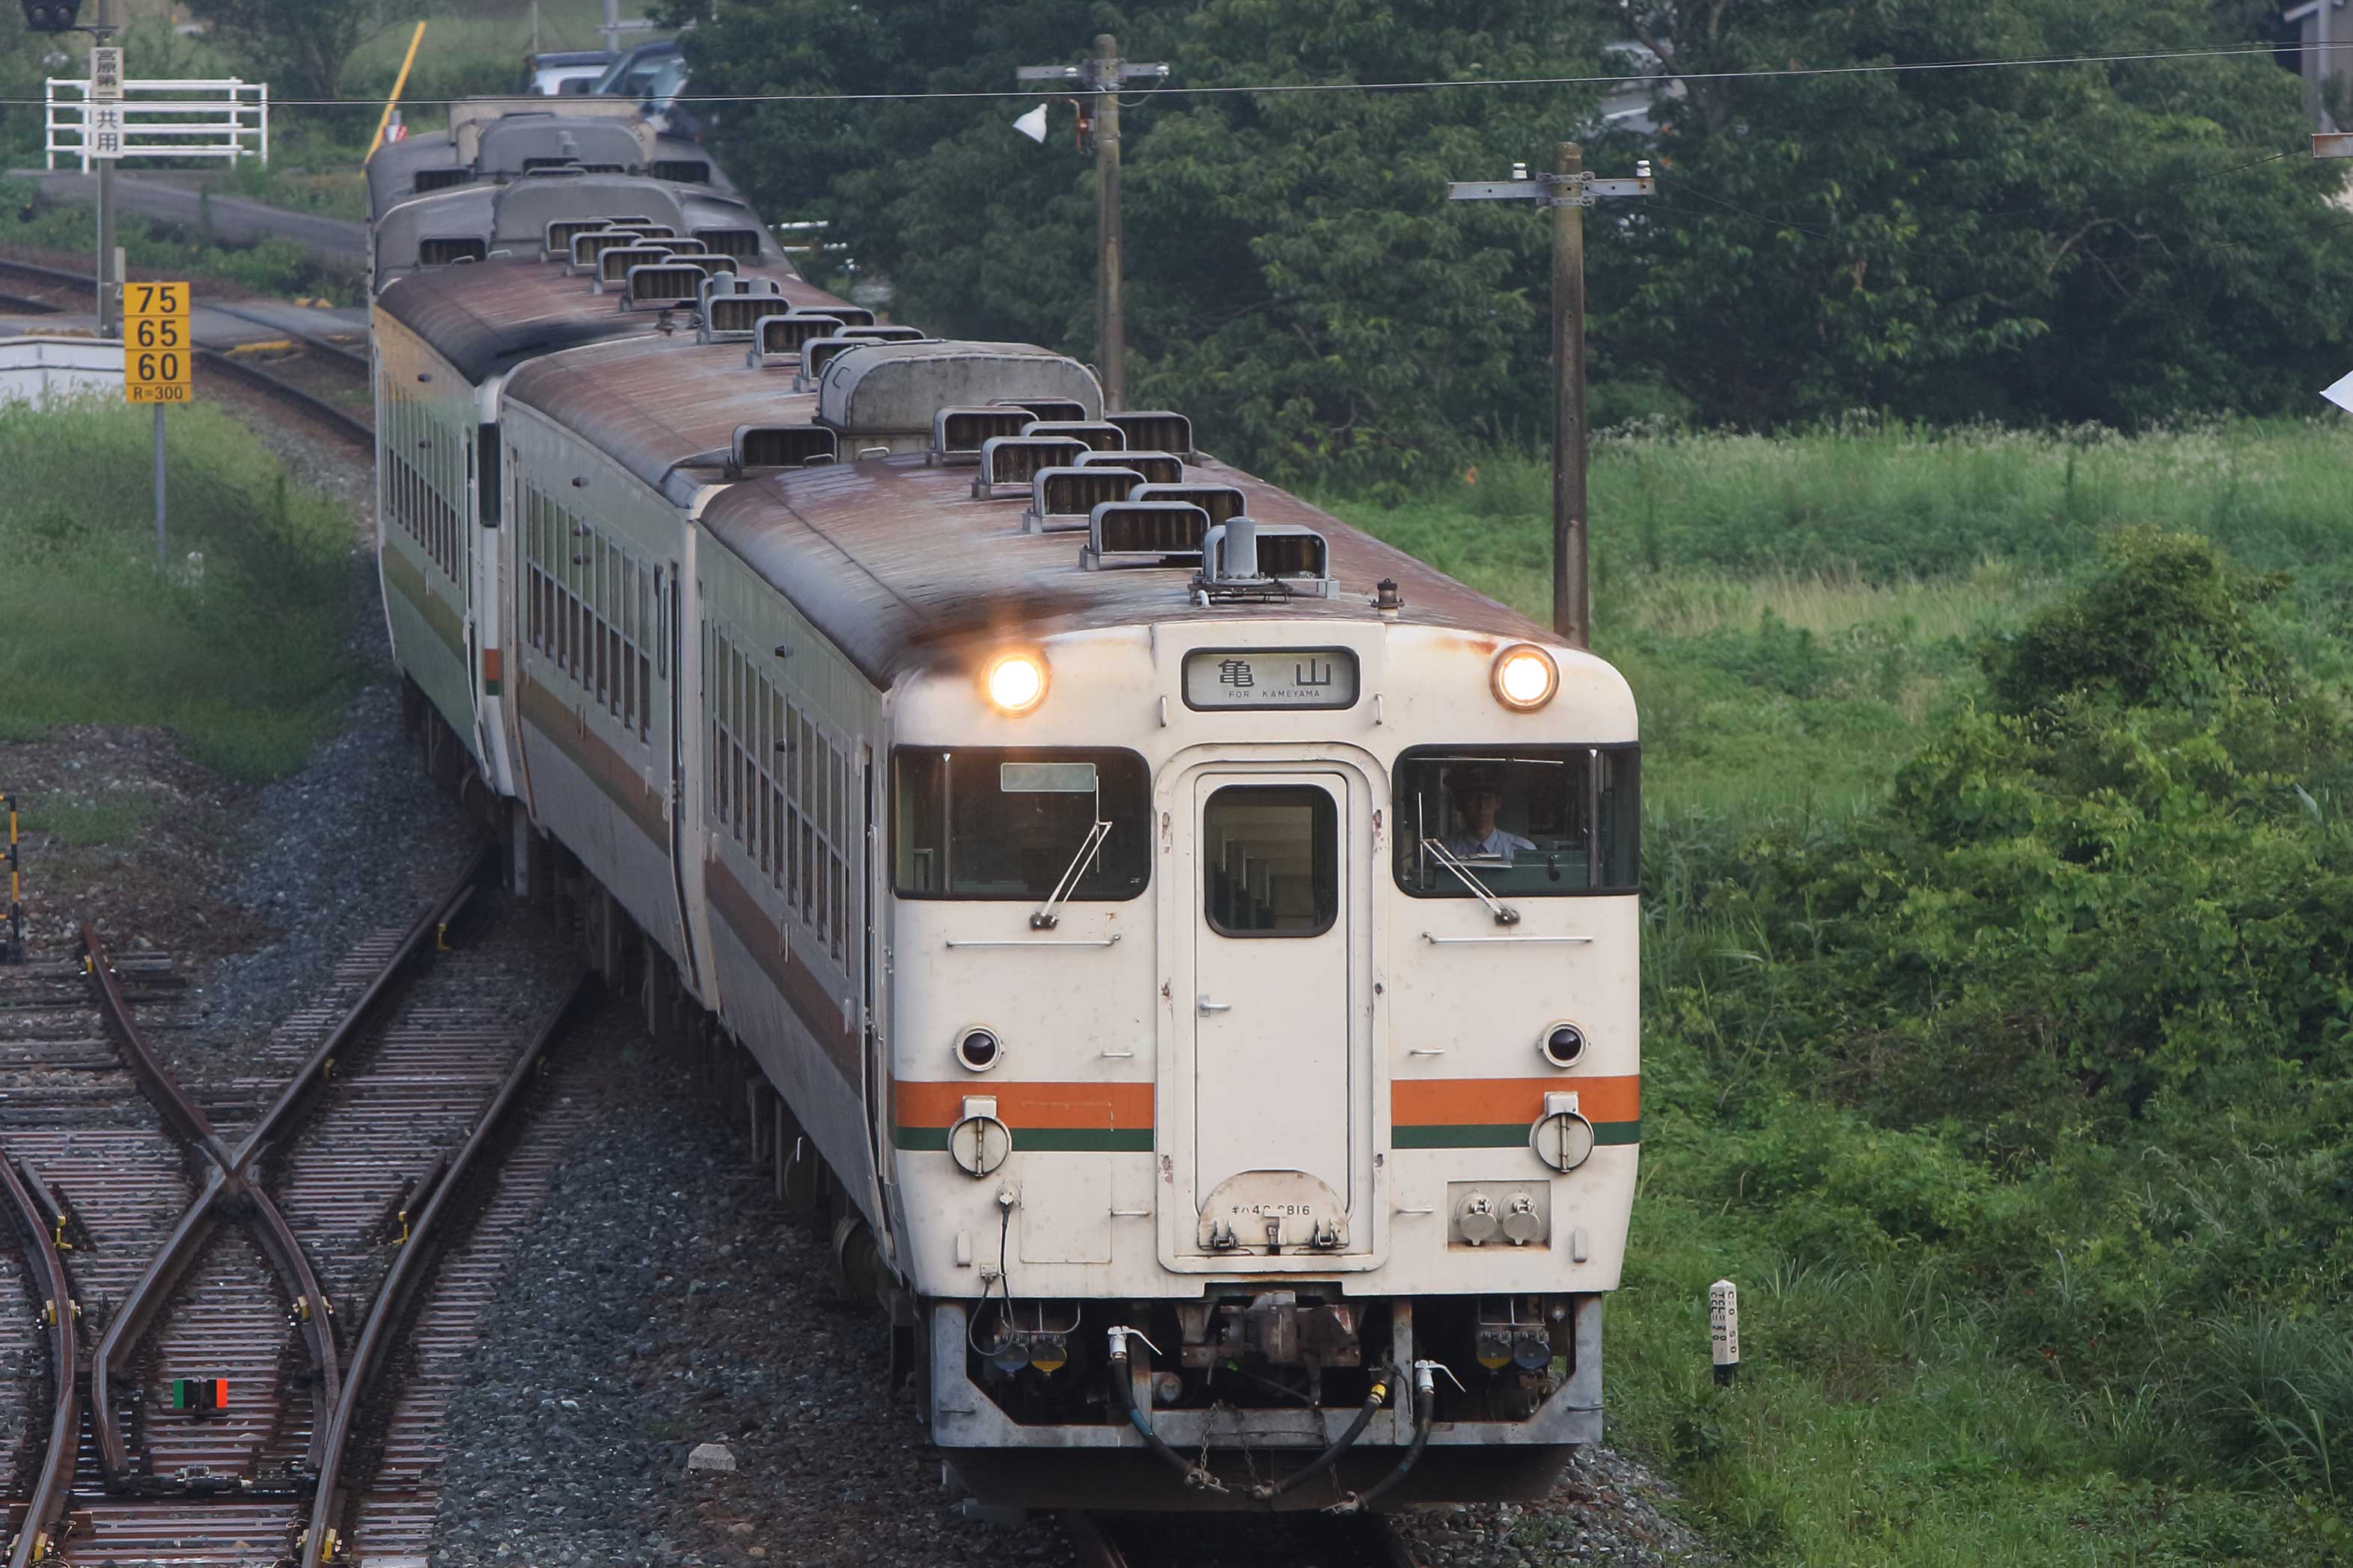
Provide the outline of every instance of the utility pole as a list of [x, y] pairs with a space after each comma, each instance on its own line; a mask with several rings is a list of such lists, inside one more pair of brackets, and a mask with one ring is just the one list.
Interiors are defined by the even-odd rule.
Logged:
[[[117, 159], [109, 156], [97, 162], [97, 219], [98, 237], [97, 300], [98, 331], [101, 338], [120, 338], [120, 279], [116, 270], [116, 235], [113, 189]], [[108, 46], [114, 33], [113, 17], [115, 0], [98, 0], [96, 20], [92, 28], [95, 47]], [[94, 119], [98, 111], [94, 100], [85, 110], [85, 116]]]
[[1567, 643], [1579, 648], [1589, 647], [1591, 624], [1588, 567], [1588, 540], [1583, 210], [1599, 198], [1647, 195], [1655, 189], [1648, 160], [1640, 161], [1633, 179], [1599, 179], [1583, 170], [1580, 144], [1557, 143], [1554, 174], [1530, 178], [1521, 164], [1507, 182], [1450, 182], [1449, 200], [1533, 200], [1552, 212], [1553, 314], [1552, 355], [1556, 383], [1553, 440], [1553, 627]]
[[1068, 82], [1090, 95], [1081, 112], [1092, 126], [1098, 184], [1098, 355], [1107, 409], [1115, 410], [1124, 407], [1124, 337], [1120, 186], [1119, 87], [1126, 81], [1164, 79], [1170, 73], [1167, 64], [1122, 62], [1114, 35], [1098, 35], [1093, 58], [1082, 65], [1018, 68], [1017, 79], [1023, 82]]

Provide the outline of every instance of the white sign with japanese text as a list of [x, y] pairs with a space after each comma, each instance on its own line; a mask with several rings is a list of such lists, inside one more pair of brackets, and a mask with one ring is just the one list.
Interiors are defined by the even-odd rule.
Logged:
[[1187, 654], [1184, 666], [1184, 699], [1194, 710], [1324, 709], [1350, 707], [1358, 700], [1359, 673], [1356, 653], [1343, 647], [1286, 649], [1202, 649]]
[[99, 46], [91, 50], [91, 69], [89, 96], [92, 101], [120, 101], [123, 94], [124, 50], [118, 47]]

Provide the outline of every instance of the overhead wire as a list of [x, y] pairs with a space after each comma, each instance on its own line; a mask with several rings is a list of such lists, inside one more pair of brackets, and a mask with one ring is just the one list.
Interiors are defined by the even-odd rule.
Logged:
[[[1781, 79], [1951, 71], [2054, 68], [2083, 66], [2278, 56], [2308, 47], [2353, 51], [2353, 40], [2325, 45], [2252, 44], [2086, 54], [1781, 67], [1712, 71], [1662, 70], [1558, 76], [1409, 79], [1374, 82], [1332, 81], [1200, 85], [1163, 83], [1147, 89], [1146, 96], [1221, 96], [1622, 86], [1670, 79], [1689, 82]], [[695, 106], [1026, 100], [1060, 95], [1034, 85], [1025, 88], [848, 93], [844, 92], [680, 95], [673, 101]], [[385, 99], [282, 99], [272, 101], [272, 110], [336, 108], [383, 109]], [[414, 98], [402, 100], [409, 107], [448, 107], [470, 101], [459, 98]], [[38, 106], [44, 99], [0, 99], [0, 105]]]

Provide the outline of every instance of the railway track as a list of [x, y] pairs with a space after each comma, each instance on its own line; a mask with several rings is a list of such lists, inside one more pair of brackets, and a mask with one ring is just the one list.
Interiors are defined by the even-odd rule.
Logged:
[[[367, 353], [323, 335], [295, 331], [260, 313], [202, 300], [201, 309], [256, 324], [277, 336], [262, 342], [207, 343], [200, 340], [195, 349], [196, 359], [228, 380], [293, 405], [338, 437], [373, 451], [372, 368]], [[84, 309], [96, 281], [90, 275], [0, 258], [0, 305], [43, 311]]]
[[1416, 1563], [1383, 1515], [1368, 1513], [1344, 1516], [1321, 1513], [1215, 1513], [1176, 1515], [1081, 1512], [1063, 1514], [1062, 1522], [1082, 1568], [1416, 1568]]
[[[425, 1554], [429, 1546], [444, 1417], [462, 1356], [498, 1284], [504, 1245], [522, 1231], [575, 1129], [568, 1112], [523, 1116], [586, 978], [547, 979], [560, 938], [518, 910], [473, 907], [478, 866], [408, 927], [377, 933], [341, 966], [320, 998], [271, 1037], [264, 1074], [187, 1091], [151, 1040], [172, 983], [168, 962], [113, 960], [90, 938], [88, 971], [54, 963], [12, 976], [0, 1000], [0, 1144], [11, 1168], [1, 1195], [23, 1240], [0, 1271], [19, 1271], [26, 1309], [0, 1321], [0, 1364], [47, 1368], [46, 1400], [0, 1391], [0, 1442], [7, 1443], [10, 1563], [314, 1562]], [[218, 1410], [175, 1408], [181, 1378], [227, 1387]], [[472, 930], [451, 953], [442, 940], [470, 912]]]

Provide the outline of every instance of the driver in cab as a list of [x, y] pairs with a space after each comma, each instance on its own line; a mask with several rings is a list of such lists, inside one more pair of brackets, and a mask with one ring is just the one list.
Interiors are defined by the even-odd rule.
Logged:
[[1441, 840], [1445, 851], [1459, 860], [1511, 866], [1519, 852], [1535, 852], [1535, 843], [1501, 826], [1497, 819], [1503, 803], [1504, 777], [1501, 768], [1482, 765], [1454, 769], [1448, 777], [1447, 786], [1454, 812], [1463, 826]]

